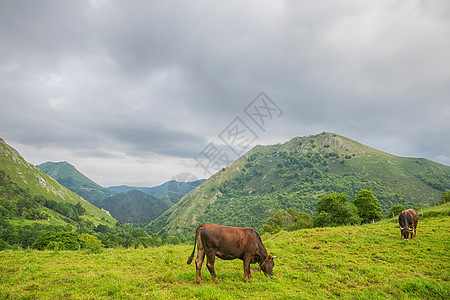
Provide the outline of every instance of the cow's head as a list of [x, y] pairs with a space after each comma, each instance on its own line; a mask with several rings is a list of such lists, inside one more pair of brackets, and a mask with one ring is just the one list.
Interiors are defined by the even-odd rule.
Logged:
[[401, 233], [402, 240], [403, 239], [409, 240], [407, 239], [409, 239], [409, 235], [412, 234], [413, 230], [414, 229], [407, 227], [403, 227], [405, 228], [400, 227]]
[[260, 270], [261, 270], [267, 275], [270, 277], [274, 276], [273, 275], [274, 259], [275, 258], [279, 256], [273, 256], [269, 254], [264, 261], [260, 266]]

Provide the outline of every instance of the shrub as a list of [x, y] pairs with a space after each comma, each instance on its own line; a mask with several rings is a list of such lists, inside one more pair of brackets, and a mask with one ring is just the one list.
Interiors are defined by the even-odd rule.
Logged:
[[88, 234], [82, 234], [78, 236], [78, 240], [79, 240], [81, 245], [83, 249], [87, 249], [97, 253], [98, 252], [103, 248], [104, 248], [104, 246], [99, 239], [95, 236]]
[[65, 249], [64, 243], [62, 242], [52, 241], [46, 246], [46, 250], [51, 250], [56, 251], [54, 252], [60, 251]]
[[60, 232], [50, 231], [45, 233], [36, 240], [32, 246], [32, 248], [40, 250], [53, 249], [58, 248], [58, 250], [80, 250], [82, 246], [81, 242], [78, 236], [75, 232]]

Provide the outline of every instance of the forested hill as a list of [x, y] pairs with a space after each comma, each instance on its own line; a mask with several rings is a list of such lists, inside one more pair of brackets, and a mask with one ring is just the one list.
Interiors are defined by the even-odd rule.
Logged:
[[82, 197], [92, 203], [113, 195], [114, 193], [96, 183], [77, 170], [74, 166], [69, 163], [64, 161], [65, 162], [47, 162], [37, 165], [36, 167], [53, 178], [61, 184]]
[[393, 205], [402, 205], [406, 207], [429, 206], [438, 201], [443, 191], [450, 190], [450, 167], [426, 159], [398, 157], [372, 148], [345, 137], [330, 133], [323, 133], [314, 136], [304, 137], [297, 137], [283, 144], [264, 146], [257, 146], [244, 155], [229, 167], [217, 173], [182, 199], [178, 203], [149, 225], [150, 230], [155, 232], [160, 230], [174, 233], [192, 232], [197, 224], [203, 222], [212, 222], [225, 225], [240, 226], [248, 226], [260, 229], [264, 221], [275, 212], [291, 207], [314, 215], [316, 202], [324, 195], [335, 192], [344, 193], [352, 197], [363, 189], [373, 190], [385, 214]]
[[155, 219], [170, 207], [167, 203], [168, 202], [161, 199], [147, 194], [141, 191], [136, 190], [132, 190], [125, 193], [119, 193], [110, 197], [108, 197], [98, 202], [92, 202], [98, 207], [100, 207], [110, 212], [112, 216], [123, 223], [146, 224]]

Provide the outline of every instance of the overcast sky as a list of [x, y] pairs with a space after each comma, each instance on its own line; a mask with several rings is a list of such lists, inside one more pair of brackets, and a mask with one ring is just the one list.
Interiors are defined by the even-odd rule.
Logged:
[[450, 166], [450, 1], [334, 1], [111, 1], [107, 0], [75, 1], [3, 1], [0, 6], [0, 136], [32, 164], [39, 164], [48, 161], [68, 161], [84, 174], [102, 186], [120, 185], [153, 186], [169, 180], [181, 173], [192, 173], [194, 178], [205, 178], [255, 145], [282, 143], [294, 137], [311, 135], [325, 131], [343, 135], [375, 148], [400, 156], [424, 157]]

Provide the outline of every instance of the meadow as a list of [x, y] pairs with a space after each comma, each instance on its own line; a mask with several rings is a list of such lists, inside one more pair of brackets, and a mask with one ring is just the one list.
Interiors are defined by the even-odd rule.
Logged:
[[396, 219], [386, 219], [373, 224], [332, 228], [319, 228], [280, 233], [273, 235], [263, 235], [262, 239], [270, 254], [283, 256], [276, 259], [273, 278], [269, 278], [260, 273], [254, 273], [248, 284], [243, 283], [242, 260], [229, 261], [216, 259], [216, 272], [221, 284], [213, 283], [204, 263], [202, 271], [203, 285], [196, 284], [195, 263], [187, 266], [186, 262], [193, 248], [193, 244], [132, 249], [104, 249], [97, 253], [86, 251], [41, 251], [33, 250], [11, 251], [0, 251], [0, 299], [7, 299], [221, 299], [405, 299], [450, 299], [449, 285], [450, 273], [450, 205], [443, 206], [425, 211], [419, 222], [417, 238], [407, 241], [400, 240], [400, 232]]

